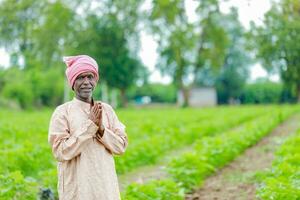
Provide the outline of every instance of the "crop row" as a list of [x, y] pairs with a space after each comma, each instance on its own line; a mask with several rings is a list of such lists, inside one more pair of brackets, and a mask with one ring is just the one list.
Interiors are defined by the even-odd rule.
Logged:
[[205, 137], [200, 139], [196, 142], [192, 151], [172, 160], [168, 165], [167, 170], [170, 177], [166, 179], [150, 181], [150, 182], [142, 185], [134, 183], [128, 186], [123, 194], [123, 198], [127, 200], [147, 199], [183, 199], [184, 194], [201, 185], [205, 178], [234, 159], [246, 149], [258, 141], [267, 134], [275, 127], [289, 116], [296, 111], [287, 107], [283, 109], [278, 109], [249, 122], [244, 124], [242, 128], [230, 130], [212, 137]]
[[[169, 119], [168, 113], [152, 118], [152, 128], [147, 129], [143, 128], [138, 129], [140, 136], [132, 137], [129, 134], [129, 142], [133, 141], [129, 146], [125, 154], [120, 157], [116, 157], [116, 166], [118, 174], [123, 174], [143, 165], [154, 164], [164, 155], [171, 150], [186, 146], [191, 144], [196, 140], [202, 137], [220, 133], [233, 127], [276, 109], [279, 109], [276, 107], [269, 107], [265, 108], [259, 107], [246, 107], [241, 109], [233, 108], [224, 112], [215, 112], [218, 110], [215, 110], [213, 119], [210, 117], [201, 119], [201, 114], [193, 113], [187, 113], [176, 119], [174, 116]], [[182, 120], [179, 118], [187, 118]], [[142, 140], [138, 137], [144, 138]]]
[[279, 200], [300, 200], [300, 130], [298, 130], [296, 134], [288, 138], [276, 153], [276, 155], [272, 165], [272, 168], [264, 173], [261, 179], [261, 183], [257, 193], [261, 199], [272, 200], [274, 199]]

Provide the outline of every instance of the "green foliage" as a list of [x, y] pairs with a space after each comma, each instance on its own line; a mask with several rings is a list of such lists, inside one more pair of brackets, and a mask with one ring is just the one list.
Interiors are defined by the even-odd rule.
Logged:
[[276, 155], [274, 162], [273, 160], [272, 168], [264, 173], [260, 179], [262, 182], [259, 187], [257, 193], [260, 198], [266, 200], [276, 199], [277, 200], [282, 200], [286, 199], [293, 200], [298, 200], [300, 197], [300, 173], [300, 153], [299, 149], [300, 139], [300, 131], [298, 130], [296, 134], [287, 139], [277, 152]]
[[[200, 4], [201, 12], [208, 12], [208, 16], [207, 19], [203, 19], [203, 37], [200, 39], [203, 43], [199, 50], [197, 67], [194, 84], [201, 86], [217, 87], [218, 102], [222, 104], [230, 103], [234, 100], [238, 99], [244, 87], [248, 73], [248, 67], [251, 62], [248, 53], [245, 48], [246, 41], [244, 35], [245, 32], [241, 24], [238, 20], [238, 14], [236, 9], [231, 9], [230, 14], [221, 14], [218, 8], [218, 4], [214, 1], [209, 1], [212, 3], [213, 9], [210, 10], [206, 8], [208, 2], [203, 2]], [[211, 48], [205, 48], [205, 46], [209, 46]]]
[[1, 96], [5, 97], [5, 98], [14, 100], [18, 102], [22, 108], [27, 108], [33, 106], [34, 96], [32, 88], [32, 84], [28, 76], [24, 76], [22, 72], [22, 71], [17, 68], [11, 68], [5, 72], [3, 76], [3, 84], [1, 94]]
[[176, 101], [176, 89], [174, 85], [170, 84], [171, 85], [157, 84], [146, 84], [140, 87], [136, 86], [135, 86], [130, 89], [128, 95], [130, 99], [132, 99], [143, 96], [150, 96], [153, 103], [154, 102], [171, 103], [175, 103]]
[[[34, 60], [38, 61], [39, 68], [47, 69], [64, 66], [61, 61], [62, 59], [60, 58], [72, 44], [74, 41], [74, 33], [75, 31], [74, 24], [79, 23], [74, 10], [73, 10], [67, 5], [65, 1], [61, 0], [57, 0], [46, 4], [42, 10], [41, 16], [42, 20], [41, 25], [37, 22], [33, 24], [38, 26], [34, 31], [32, 37], [34, 41], [34, 46], [30, 50], [32, 54], [30, 56], [27, 61], [28, 65], [27, 67], [33, 67], [29, 65]], [[37, 67], [36, 64], [34, 67]], [[52, 45], [57, 44], [59, 45]]]
[[[151, 31], [153, 34], [155, 39], [157, 39], [159, 45], [158, 50], [160, 57], [158, 62], [156, 66], [163, 74], [167, 74], [171, 76], [175, 85], [177, 89], [186, 90], [185, 86], [184, 81], [189, 74], [190, 68], [193, 62], [191, 59], [195, 47], [196, 41], [194, 26], [188, 22], [184, 7], [184, 1], [176, 0], [177, 1], [166, 0], [168, 1], [163, 0], [161, 1], [153, 1], [153, 8], [151, 11], [150, 16], [151, 24], [150, 22]], [[188, 102], [187, 95], [185, 95], [184, 102], [186, 106]]]
[[3, 45], [15, 53], [19, 53], [24, 54], [31, 47], [32, 43], [32, 39], [31, 35], [35, 27], [33, 22], [36, 23], [42, 11], [42, 7], [45, 6], [46, 1], [23, 0], [19, 1], [13, 0], [14, 1], [7, 0], [3, 0], [5, 1], [1, 1], [0, 14], [1, 12], [0, 23], [0, 44]]
[[[0, 175], [8, 180], [4, 185], [1, 185], [2, 181], [0, 181], [0, 185], [1, 191], [5, 191], [4, 197], [0, 199], [14, 199], [13, 196], [8, 197], [7, 195], [17, 195], [15, 199], [35, 199], [40, 188], [50, 188], [54, 191], [56, 191], [57, 184], [56, 173], [56, 169], [54, 159], [51, 154], [51, 150], [47, 142], [47, 128], [50, 116], [50, 111], [38, 112], [20, 112], [4, 110], [1, 110], [0, 115], [1, 122], [0, 123], [0, 130], [1, 134], [0, 138], [1, 148], [0, 152], [1, 154], [0, 161], [1, 165], [0, 170]], [[21, 178], [19, 183], [15, 183], [10, 174], [15, 172], [19, 172]], [[25, 198], [27, 194], [29, 198]]]
[[[125, 31], [122, 27], [120, 23], [113, 18], [108, 18], [108, 16], [97, 17], [96, 15], [92, 15], [87, 17], [87, 26], [78, 37], [82, 39], [78, 43], [78, 49], [74, 51], [77, 53], [82, 53], [90, 55], [96, 59], [99, 64], [100, 68], [100, 75], [102, 79], [106, 81], [109, 86], [121, 89], [127, 89], [131, 85], [132, 85], [137, 78], [137, 74], [138, 70], [141, 66], [138, 60], [130, 56], [130, 52], [127, 46], [127, 42], [125, 36]], [[89, 43], [88, 41], [94, 41], [93, 43]], [[98, 48], [101, 47], [106, 47], [104, 48]]]
[[241, 95], [241, 102], [245, 104], [250, 103], [250, 104], [254, 104], [263, 103], [263, 104], [270, 103], [280, 103], [282, 98], [283, 91], [283, 87], [282, 84], [278, 83], [268, 82], [260, 82], [256, 83], [247, 85], [246, 86], [242, 94]]
[[238, 14], [236, 9], [232, 9], [230, 13], [223, 19], [225, 25], [226, 23], [225, 29], [229, 38], [229, 44], [225, 55], [224, 64], [218, 77], [216, 83], [217, 92], [218, 96], [218, 102], [223, 103], [230, 103], [230, 101], [235, 100], [239, 98], [244, 88], [248, 73], [248, 66], [251, 64], [249, 54], [245, 49], [245, 45], [246, 41], [244, 35], [245, 32], [242, 26], [238, 20]]
[[[69, 41], [74, 40], [69, 37], [72, 32], [71, 25], [74, 21], [74, 13], [64, 4], [60, 1], [51, 2], [43, 0], [41, 1], [27, 0], [15, 1], [5, 0], [1, 2], [0, 13], [0, 44], [5, 47], [8, 53], [15, 56], [15, 60], [13, 64], [27, 68], [49, 68], [49, 65], [53, 66], [53, 65], [57, 64], [58, 57], [61, 56], [65, 46], [69, 45]], [[20, 59], [23, 59], [24, 63], [20, 64]]]
[[4, 71], [2, 81], [4, 82], [0, 91], [0, 95], [5, 98], [14, 100], [19, 103], [22, 108], [31, 108], [35, 105], [36, 106], [53, 106], [58, 104], [62, 102], [63, 86], [64, 82], [63, 75], [58, 71], [54, 69], [50, 69], [44, 72], [37, 69], [23, 70], [13, 67]]
[[70, 36], [73, 32], [71, 27], [74, 22], [74, 13], [61, 1], [50, 2], [48, 1], [37, 1], [27, 0], [15, 1], [5, 0], [1, 1], [0, 14], [0, 45], [10, 54], [11, 60], [11, 64], [10, 68], [6, 69], [1, 76], [2, 87], [0, 87], [0, 95], [7, 99], [14, 100], [19, 103], [22, 108], [30, 108], [36, 106], [53, 106], [62, 102], [63, 92], [63, 72], [64, 68], [57, 68], [65, 65], [61, 62], [61, 57], [66, 47], [71, 44], [69, 42], [73, 40]]
[[257, 57], [261, 59], [268, 70], [273, 71], [280, 72], [283, 80], [290, 88], [292, 90], [296, 92], [299, 100], [300, 100], [300, 60], [299, 62], [300, 36], [298, 33], [300, 32], [300, 12], [299, 14], [300, 2], [297, 0], [283, 0], [279, 2], [273, 2], [272, 7], [265, 15], [264, 24], [263, 26], [252, 26], [251, 31], [253, 42], [252, 46], [256, 51]]
[[11, 79], [5, 82], [6, 88], [0, 87], [0, 92], [4, 89], [4, 97], [15, 100], [20, 103], [22, 108], [26, 108], [44, 105], [45, 106], [62, 104], [63, 94], [63, 86], [64, 82], [62, 77], [65, 66], [61, 59], [63, 55], [78, 54], [88, 54], [95, 58], [99, 62], [101, 79], [105, 80], [109, 87], [117, 88], [121, 90], [122, 102], [125, 102], [125, 95], [126, 89], [133, 85], [138, 78], [144, 74], [145, 69], [137, 56], [137, 51], [139, 44], [137, 26], [139, 14], [136, 12], [143, 1], [139, 1], [125, 0], [120, 2], [110, 1], [101, 2], [103, 7], [107, 6], [107, 10], [89, 11], [82, 15], [78, 15], [78, 5], [81, 4], [81, 9], [84, 9], [84, 3], [70, 3], [66, 0], [48, 1], [40, 1], [24, 0], [18, 1], [2, 0], [0, 10], [0, 45], [10, 54], [11, 60], [11, 66], [15, 66], [20, 69], [21, 79], [14, 83]]
[[18, 199], [35, 200], [38, 191], [37, 189], [37, 185], [36, 181], [32, 178], [28, 177], [25, 178], [21, 172], [19, 171], [13, 171], [6, 175], [4, 175], [0, 174], [0, 198], [3, 199]]
[[220, 68], [223, 64], [225, 60], [226, 50], [228, 48], [229, 40], [228, 35], [222, 23], [222, 21], [225, 16], [219, 9], [219, 1], [215, 0], [208, 0], [206, 1], [200, 1], [197, 10], [197, 14], [199, 17], [198, 24], [201, 28], [200, 34], [198, 35], [195, 66], [197, 70], [208, 65], [211, 69], [216, 70]]
[[184, 190], [181, 190], [179, 186], [177, 184], [170, 180], [163, 180], [159, 181], [152, 181], [149, 183], [144, 185], [134, 184], [130, 185], [126, 190], [126, 193], [124, 193], [122, 199], [127, 200], [141, 200], [139, 199], [148, 200], [171, 200], [169, 199], [176, 200], [183, 200], [184, 198]]
[[75, 48], [71, 49], [71, 54], [87, 54], [95, 58], [99, 65], [100, 80], [105, 82], [110, 88], [116, 88], [120, 90], [121, 98], [121, 104], [125, 107], [127, 100], [125, 95], [127, 89], [135, 83], [139, 77], [144, 75], [145, 68], [137, 56], [137, 49], [139, 45], [139, 33], [137, 30], [138, 18], [140, 14], [138, 10], [143, 1], [123, 0], [125, 1], [114, 1], [110, 0], [99, 3], [103, 5], [95, 11], [88, 11], [84, 20], [80, 22], [81, 26], [81, 31], [76, 34], [77, 40], [74, 44]]

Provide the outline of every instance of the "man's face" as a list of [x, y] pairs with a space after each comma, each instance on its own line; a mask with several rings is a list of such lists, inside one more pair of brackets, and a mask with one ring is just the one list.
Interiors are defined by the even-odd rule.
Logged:
[[96, 80], [94, 74], [91, 72], [83, 72], [85, 73], [81, 73], [75, 80], [73, 88], [75, 92], [77, 98], [81, 100], [87, 101], [91, 100], [93, 90], [94, 90], [96, 84]]

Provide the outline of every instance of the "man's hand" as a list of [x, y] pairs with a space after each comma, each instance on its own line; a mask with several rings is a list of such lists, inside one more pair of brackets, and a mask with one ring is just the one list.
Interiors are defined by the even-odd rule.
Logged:
[[97, 103], [92, 107], [91, 108], [91, 112], [90, 110], [89, 119], [91, 120], [100, 128], [102, 124], [102, 107], [101, 103]]
[[98, 138], [103, 136], [104, 132], [104, 127], [102, 121], [102, 105], [100, 101], [99, 103], [96, 103], [92, 108], [91, 106], [91, 110], [90, 114], [89, 119], [93, 121], [99, 128], [96, 134], [97, 139]]
[[101, 102], [99, 103], [97, 104], [99, 104], [100, 114], [99, 124], [99, 128], [97, 132], [97, 136], [99, 136], [99, 134], [101, 138], [102, 137], [104, 133], [104, 129], [105, 129], [102, 122], [102, 106]]

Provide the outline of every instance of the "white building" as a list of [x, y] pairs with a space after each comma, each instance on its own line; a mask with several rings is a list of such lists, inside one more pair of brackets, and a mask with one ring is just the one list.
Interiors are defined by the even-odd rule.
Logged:
[[[217, 93], [215, 88], [205, 87], [201, 88], [192, 88], [189, 92], [189, 106], [196, 107], [200, 107], [213, 106], [217, 105]], [[179, 105], [183, 105], [183, 96], [182, 91], [179, 91], [177, 94], [177, 102]]]

